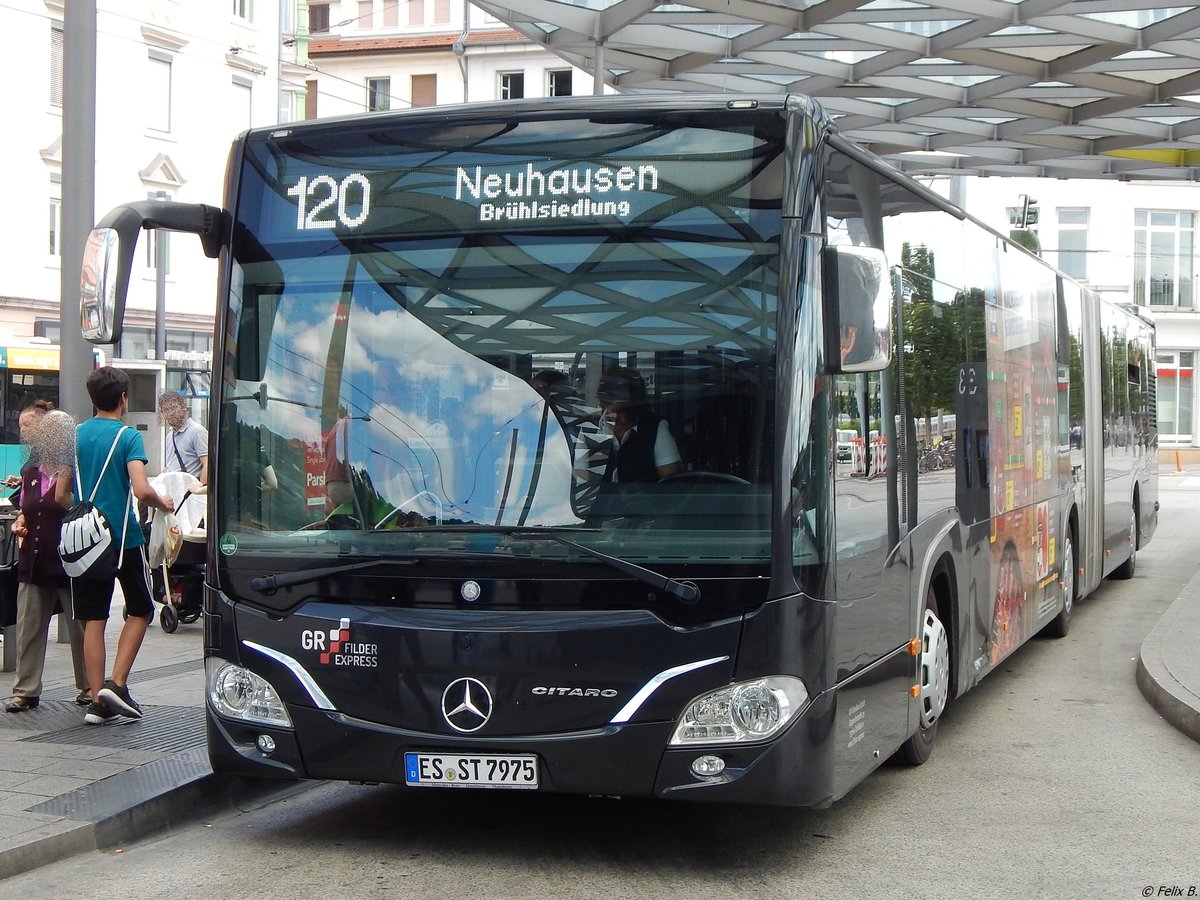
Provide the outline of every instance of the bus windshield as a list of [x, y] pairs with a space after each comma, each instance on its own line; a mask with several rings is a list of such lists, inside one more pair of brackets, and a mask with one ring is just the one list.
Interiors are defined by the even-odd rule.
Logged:
[[[648, 563], [767, 564], [769, 550], [783, 129], [780, 116], [730, 115], [716, 123], [675, 115], [484, 123], [306, 131], [302, 142], [278, 135], [249, 140], [241, 173], [233, 251], [217, 511], [223, 532], [243, 550], [271, 552], [534, 554], [595, 563], [572, 542]], [[521, 529], [554, 529], [571, 540], [532, 545]], [[271, 466], [279, 489], [263, 491], [265, 467]]]

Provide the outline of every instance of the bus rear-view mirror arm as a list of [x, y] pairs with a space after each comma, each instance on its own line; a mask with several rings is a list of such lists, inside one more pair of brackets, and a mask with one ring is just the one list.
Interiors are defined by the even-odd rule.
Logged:
[[114, 343], [119, 339], [134, 252], [139, 230], [157, 228], [198, 234], [207, 257], [216, 258], [229, 232], [230, 217], [222, 208], [207, 205], [151, 200], [124, 204], [111, 210], [90, 233], [84, 250], [80, 287], [80, 319], [83, 336], [92, 343]]

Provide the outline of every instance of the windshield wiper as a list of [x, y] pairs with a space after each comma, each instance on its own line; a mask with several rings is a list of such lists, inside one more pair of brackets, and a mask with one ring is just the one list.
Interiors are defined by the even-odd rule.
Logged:
[[400, 559], [376, 557], [369, 559], [333, 566], [280, 573], [252, 578], [249, 587], [260, 592], [270, 594], [281, 588], [307, 583], [361, 569], [382, 565], [413, 565], [421, 560], [414, 558]]
[[455, 532], [499, 534], [521, 540], [549, 540], [575, 550], [600, 561], [621, 572], [667, 592], [684, 603], [695, 604], [700, 598], [700, 590], [694, 583], [679, 581], [619, 557], [592, 548], [563, 536], [560, 531], [575, 533], [599, 532], [599, 528], [571, 528], [557, 529], [522, 526], [478, 525], [456, 525], [430, 526], [405, 529], [411, 532]]

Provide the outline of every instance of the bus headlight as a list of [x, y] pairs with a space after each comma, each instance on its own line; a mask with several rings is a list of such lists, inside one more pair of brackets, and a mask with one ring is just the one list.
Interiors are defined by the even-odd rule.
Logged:
[[284, 705], [271, 685], [265, 680], [246, 668], [216, 659], [210, 658], [208, 662], [208, 698], [215, 711], [223, 716], [245, 722], [291, 727], [292, 723]]
[[729, 744], [761, 741], [773, 737], [802, 709], [808, 699], [806, 688], [800, 679], [787, 676], [773, 676], [731, 685], [698, 697], [687, 706], [679, 720], [669, 745]]

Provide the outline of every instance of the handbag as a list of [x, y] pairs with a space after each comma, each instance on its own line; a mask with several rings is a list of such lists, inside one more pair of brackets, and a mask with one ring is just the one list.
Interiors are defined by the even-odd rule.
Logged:
[[7, 523], [7, 534], [0, 549], [0, 627], [7, 627], [16, 624], [17, 612], [18, 573], [17, 569], [18, 555], [18, 536], [11, 530], [15, 519]]
[[[72, 579], [102, 579], [114, 577], [122, 562], [132, 487], [127, 498], [120, 545], [114, 549], [114, 537], [110, 523], [93, 501], [122, 434], [130, 426], [122, 426], [115, 436], [99, 475], [88, 498], [79, 502], [69, 510], [62, 520], [58, 550], [66, 574]], [[78, 461], [78, 447], [76, 442], [76, 461], [77, 482], [81, 499], [83, 491], [82, 478]]]

